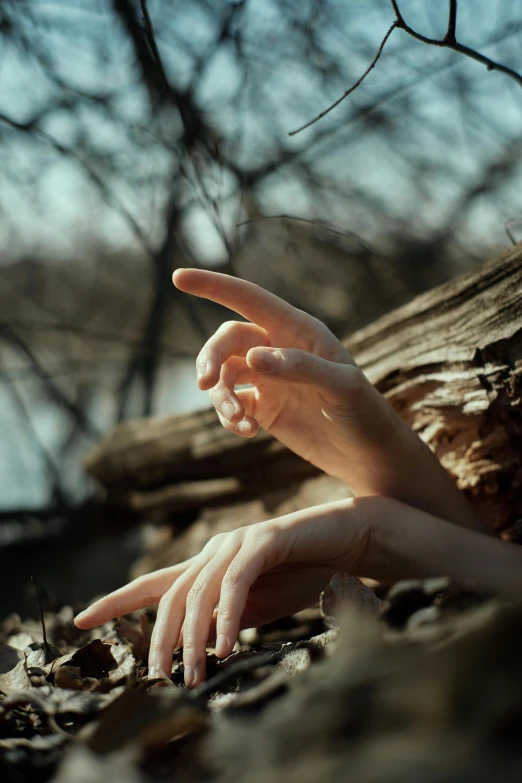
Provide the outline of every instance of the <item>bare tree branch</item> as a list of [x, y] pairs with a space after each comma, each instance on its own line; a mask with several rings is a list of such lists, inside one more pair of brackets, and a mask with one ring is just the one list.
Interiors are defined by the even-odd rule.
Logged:
[[396, 20], [390, 27], [382, 41], [376, 55], [368, 68], [356, 83], [343, 93], [341, 97], [325, 110], [319, 114], [315, 118], [293, 131], [289, 132], [288, 136], [293, 136], [308, 128], [320, 120], [334, 109], [352, 93], [356, 90], [376, 65], [391, 34], [395, 28], [402, 29], [414, 38], [430, 45], [434, 45], [443, 48], [449, 48], [483, 64], [490, 70], [497, 70], [506, 74], [516, 81], [522, 86], [522, 75], [511, 69], [460, 43], [456, 39], [457, 0], [449, 0], [449, 14], [447, 31], [443, 40], [431, 39], [416, 32], [406, 23], [399, 9], [397, 0], [390, 0], [396, 15]]
[[449, 15], [447, 31], [445, 36], [445, 40], [449, 43], [455, 43], [456, 39], [456, 32], [457, 10], [457, 0], [449, 0]]
[[132, 214], [124, 205], [121, 200], [109, 187], [106, 182], [93, 167], [86, 158], [73, 149], [66, 146], [44, 130], [36, 125], [38, 119], [34, 118], [26, 123], [21, 123], [0, 112], [0, 122], [24, 133], [29, 133], [45, 142], [58, 153], [74, 160], [83, 168], [88, 177], [99, 192], [107, 204], [124, 219], [135, 236], [147, 254], [153, 254], [145, 234]]
[[448, 30], [443, 40], [432, 39], [421, 34], [412, 29], [405, 21], [399, 9], [397, 0], [390, 0], [396, 15], [396, 26], [404, 31], [414, 38], [426, 44], [450, 49], [460, 53], [486, 66], [488, 70], [496, 70], [505, 74], [522, 86], [522, 75], [510, 68], [489, 58], [473, 49], [458, 42], [451, 34], [455, 32], [457, 5], [456, 0], [450, 0], [450, 12]]
[[287, 214], [278, 214], [276, 215], [264, 215], [257, 218], [242, 221], [236, 224], [237, 229], [247, 225], [250, 225], [264, 221], [275, 220], [289, 220], [307, 224], [330, 232], [338, 236], [347, 238], [354, 241], [360, 247], [366, 251], [372, 253], [376, 252], [375, 248], [371, 247], [358, 236], [355, 232], [341, 231], [337, 229], [325, 222], [320, 220], [312, 220], [299, 216]]
[[33, 353], [26, 343], [20, 338], [8, 324], [4, 323], [0, 325], [0, 333], [11, 346], [30, 363], [34, 370], [35, 375], [39, 378], [49, 395], [62, 409], [67, 411], [87, 434], [98, 439], [102, 434], [89, 420], [85, 412], [66, 396], [61, 390], [46, 370], [42, 367]]
[[[368, 4], [358, 4], [356, 24], [346, 5], [320, 0], [305, 4], [282, 0], [266, 26], [257, 24], [259, 12], [241, 0], [233, 3], [193, 0], [194, 12], [207, 21], [205, 35], [187, 23], [167, 0], [111, 0], [92, 9], [81, 4], [61, 15], [35, 0], [5, 0], [10, 24], [0, 26], [2, 50], [10, 51], [24, 81], [26, 61], [47, 84], [25, 113], [7, 92], [0, 105], [0, 139], [3, 143], [0, 214], [7, 219], [5, 262], [0, 270], [0, 283], [6, 294], [0, 321], [0, 347], [6, 358], [0, 380], [20, 390], [32, 417], [31, 398], [45, 391], [45, 405], [62, 433], [59, 448], [47, 447], [57, 469], [52, 473], [42, 449], [35, 450], [41, 474], [51, 486], [58, 474], [68, 502], [75, 497], [67, 478], [85, 445], [84, 432], [68, 402], [91, 419], [92, 403], [102, 399], [104, 428], [107, 415], [123, 418], [153, 412], [165, 403], [158, 371], [171, 371], [173, 357], [196, 353], [195, 330], [206, 337], [222, 317], [221, 311], [179, 295], [169, 282], [172, 267], [218, 264], [220, 270], [266, 281], [296, 306], [314, 311], [341, 335], [454, 273], [454, 262], [468, 266], [482, 258], [483, 234], [475, 233], [477, 202], [490, 210], [491, 242], [502, 242], [498, 229], [509, 215], [522, 213], [515, 188], [522, 166], [511, 145], [517, 129], [497, 106], [511, 94], [510, 83], [491, 79], [485, 90], [475, 90], [476, 73], [458, 57], [423, 52], [412, 34], [391, 45], [380, 77], [339, 110], [342, 122], [327, 121], [311, 128], [307, 145], [292, 144], [282, 109], [313, 118], [319, 110], [314, 84], [336, 83], [339, 100], [305, 127], [316, 122], [360, 85], [376, 64], [394, 27], [410, 30], [399, 11], [400, 1], [376, 4], [378, 38], [361, 50], [370, 23]], [[515, 8], [499, 16], [479, 48], [517, 68], [517, 60], [506, 60], [522, 28]], [[457, 37], [464, 34], [457, 0], [440, 4], [440, 42], [415, 36], [426, 43], [459, 51]], [[353, 147], [378, 170], [405, 175], [400, 199], [358, 165], [345, 177]], [[82, 88], [75, 74], [76, 42], [82, 41], [97, 64]], [[459, 164], [455, 127], [460, 122], [475, 168]], [[455, 98], [449, 112], [432, 112], [427, 123], [425, 106]], [[440, 222], [432, 223], [433, 210], [411, 211], [426, 198], [439, 206]], [[365, 53], [356, 67], [339, 53], [339, 34], [346, 51]], [[78, 183], [77, 204], [59, 206]], [[61, 174], [65, 186], [55, 204], [53, 190]], [[269, 87], [275, 74], [285, 74], [275, 94]], [[298, 66], [303, 90], [287, 74]], [[519, 231], [515, 220], [505, 228], [512, 241]], [[16, 401], [9, 399], [4, 418], [16, 410]]]
[[357, 89], [375, 66], [378, 61], [389, 38], [394, 29], [399, 26], [398, 22], [396, 20], [390, 27], [383, 39], [375, 56], [370, 65], [367, 69], [355, 84], [343, 93], [343, 95], [328, 108], [322, 112], [313, 119], [292, 132], [289, 132], [288, 136], [293, 136], [302, 131], [308, 128], [320, 120], [334, 109], [352, 93]]
[[36, 428], [33, 423], [33, 420], [19, 391], [15, 379], [6, 374], [5, 380], [7, 381], [6, 387], [10, 393], [15, 409], [17, 409], [27, 433], [33, 442], [45, 465], [50, 478], [52, 482], [52, 495], [55, 502], [59, 505], [64, 505], [64, 499], [61, 486], [60, 468], [56, 461], [54, 456], [51, 451], [41, 439]]

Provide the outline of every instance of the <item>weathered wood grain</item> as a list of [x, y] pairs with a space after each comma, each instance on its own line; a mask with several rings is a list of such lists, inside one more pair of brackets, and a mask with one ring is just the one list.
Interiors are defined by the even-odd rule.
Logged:
[[[515, 538], [515, 521], [522, 516], [522, 245], [518, 245], [479, 268], [426, 293], [347, 338], [345, 343], [369, 378], [434, 451], [491, 526], [508, 538]], [[182, 510], [232, 502], [296, 484], [319, 472], [264, 433], [247, 442], [222, 429], [212, 410], [186, 416], [134, 421], [120, 425], [88, 458], [86, 469], [107, 488], [109, 500], [155, 519], [165, 519]]]

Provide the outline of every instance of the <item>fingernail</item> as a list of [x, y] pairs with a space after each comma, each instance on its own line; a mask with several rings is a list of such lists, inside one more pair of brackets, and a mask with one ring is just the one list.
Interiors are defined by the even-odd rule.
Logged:
[[85, 610], [81, 612], [74, 618], [75, 620], [76, 621], [85, 618], [88, 613], [88, 610]]
[[198, 380], [203, 378], [207, 373], [207, 368], [208, 366], [207, 359], [203, 358], [204, 359], [199, 360], [197, 364], [197, 374]]
[[193, 667], [189, 665], [184, 665], [184, 678], [185, 686], [188, 688], [192, 687], [194, 680], [195, 673]]
[[230, 401], [225, 401], [221, 404], [220, 409], [222, 414], [228, 421], [232, 418], [236, 412], [236, 408]]
[[219, 634], [216, 641], [215, 653], [217, 657], [224, 657], [228, 651], [229, 647], [227, 637], [223, 634]]
[[248, 434], [251, 430], [251, 426], [250, 422], [243, 420], [242, 421], [238, 423], [237, 428], [238, 431], [244, 434]]
[[159, 669], [154, 666], [150, 666], [148, 672], [148, 679], [156, 679], [160, 678], [160, 674]]

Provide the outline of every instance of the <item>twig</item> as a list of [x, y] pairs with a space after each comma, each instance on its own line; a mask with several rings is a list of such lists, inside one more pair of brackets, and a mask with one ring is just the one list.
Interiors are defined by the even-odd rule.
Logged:
[[266, 215], [242, 221], [236, 224], [236, 228], [240, 228], [244, 226], [263, 221], [272, 220], [290, 220], [307, 224], [324, 229], [336, 235], [355, 240], [362, 249], [373, 254], [375, 250], [369, 247], [355, 232], [345, 231], [341, 231], [320, 220], [314, 220], [283, 213], [276, 215]]
[[449, 0], [449, 15], [447, 31], [444, 40], [448, 43], [456, 43], [456, 31], [457, 9], [457, 0]]
[[30, 363], [36, 375], [43, 384], [52, 399], [65, 409], [83, 429], [85, 433], [98, 439], [101, 435], [100, 431], [89, 421], [87, 416], [81, 408], [67, 397], [46, 370], [42, 367], [29, 347], [21, 337], [6, 323], [0, 323], [0, 340], [3, 336], [11, 346]]
[[0, 122], [22, 132], [31, 133], [45, 142], [57, 152], [76, 161], [85, 171], [91, 181], [98, 189], [106, 203], [126, 221], [145, 251], [149, 256], [152, 252], [144, 233], [132, 214], [124, 205], [120, 198], [111, 190], [101, 176], [83, 155], [71, 148], [67, 147], [40, 127], [35, 126], [39, 118], [33, 118], [25, 123], [21, 123], [0, 112]]
[[145, 35], [157, 68], [165, 89], [167, 91], [169, 91], [170, 87], [157, 46], [149, 13], [146, 0], [140, 0], [140, 4], [142, 12]]
[[[11, 394], [14, 405], [19, 411], [29, 435], [33, 440], [41, 455], [44, 462], [47, 466], [48, 470], [52, 477], [53, 487], [53, 495], [59, 505], [63, 505], [64, 499], [61, 484], [59, 467], [56, 463], [55, 459], [51, 452], [40, 439], [39, 435], [36, 428], [33, 424], [32, 418], [22, 396], [18, 390], [16, 380], [8, 374], [4, 377], [5, 369], [3, 369], [0, 378], [8, 382], [7, 387]], [[33, 375], [35, 370], [28, 371]]]
[[522, 75], [510, 68], [501, 64], [470, 48], [458, 42], [454, 36], [455, 32], [457, 8], [457, 4], [456, 0], [450, 0], [450, 8], [448, 28], [446, 35], [442, 40], [429, 38], [413, 30], [405, 21], [399, 9], [397, 0], [390, 0], [394, 11], [396, 15], [396, 26], [404, 31], [414, 38], [426, 44], [450, 49], [481, 63], [486, 66], [488, 70], [496, 70], [505, 74], [522, 86]]
[[327, 109], [319, 114], [315, 118], [287, 135], [293, 136], [313, 125], [333, 110], [360, 85], [375, 66], [379, 59], [386, 43], [394, 29], [401, 29], [414, 38], [426, 44], [450, 49], [470, 58], [486, 66], [488, 70], [497, 70], [507, 75], [522, 86], [522, 75], [512, 69], [493, 60], [471, 48], [464, 45], [456, 40], [457, 0], [449, 0], [449, 13], [447, 30], [443, 39], [431, 39], [417, 32], [406, 23], [399, 8], [397, 0], [390, 0], [395, 13], [396, 19], [387, 32], [381, 43], [378, 51], [372, 62], [361, 78]]
[[285, 655], [284, 644], [281, 648], [273, 652], [260, 653], [237, 663], [233, 663], [223, 668], [213, 677], [202, 683], [189, 694], [194, 700], [204, 699], [208, 699], [211, 694], [217, 691], [221, 691], [232, 682], [236, 681], [240, 677], [260, 667], [279, 663]]
[[42, 606], [34, 577], [31, 574], [31, 579], [35, 591], [37, 603], [38, 604], [42, 628], [44, 649], [45, 661], [46, 664], [51, 663], [53, 659], [53, 656], [48, 643], [47, 640], [46, 630], [44, 616]]
[[313, 119], [292, 132], [289, 132], [288, 136], [293, 136], [302, 131], [308, 128], [317, 122], [333, 110], [353, 92], [357, 89], [375, 66], [378, 61], [389, 38], [394, 29], [400, 26], [397, 19], [390, 27], [383, 39], [375, 56], [370, 65], [367, 69], [355, 84], [343, 93], [344, 94], [328, 108], [322, 112]]

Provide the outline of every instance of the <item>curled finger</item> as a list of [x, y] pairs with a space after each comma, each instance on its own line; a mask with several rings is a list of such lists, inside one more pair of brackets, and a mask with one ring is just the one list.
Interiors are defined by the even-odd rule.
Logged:
[[159, 676], [166, 676], [170, 679], [172, 667], [172, 657], [173, 651], [180, 636], [185, 616], [185, 608], [187, 595], [191, 587], [201, 570], [206, 564], [211, 556], [202, 557], [202, 553], [183, 574], [161, 598], [152, 635], [149, 656], [149, 678], [155, 679]]
[[223, 426], [230, 431], [250, 438], [258, 432], [258, 424], [252, 416], [252, 409], [251, 398], [243, 394], [244, 390], [240, 389], [236, 390], [235, 386], [239, 384], [251, 383], [255, 381], [256, 375], [248, 366], [244, 358], [232, 357], [222, 367], [220, 382], [209, 392], [210, 399], [216, 410]]
[[266, 331], [255, 324], [232, 321], [228, 321], [221, 325], [216, 332], [206, 343], [201, 350], [196, 361], [198, 380], [198, 384], [201, 389], [209, 389], [216, 385], [220, 379], [221, 369], [224, 363], [232, 356], [245, 356], [251, 348], [270, 345], [270, 340]]
[[222, 581], [216, 625], [216, 655], [222, 658], [230, 654], [237, 639], [250, 588], [266, 567], [268, 553], [270, 548], [270, 543], [268, 539], [264, 538], [253, 545], [242, 547], [230, 565]]
[[215, 608], [219, 600], [222, 579], [241, 546], [240, 534], [236, 533], [230, 540], [229, 544], [210, 561], [194, 582], [187, 596], [185, 618], [183, 626], [183, 657], [185, 677], [185, 684], [189, 687], [193, 687], [199, 684], [205, 677], [206, 655], [206, 647]]

